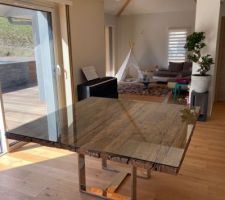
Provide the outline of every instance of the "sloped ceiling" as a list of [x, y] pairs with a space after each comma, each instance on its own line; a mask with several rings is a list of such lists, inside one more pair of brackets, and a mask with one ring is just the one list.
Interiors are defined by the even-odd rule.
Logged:
[[[131, 0], [131, 1], [123, 13], [123, 15], [147, 14], [154, 13], [176, 12], [195, 11], [195, 6], [196, 4], [194, 0]], [[107, 14], [116, 15], [122, 7], [126, 1], [127, 0], [104, 0], [105, 6], [105, 13]]]
[[115, 15], [118, 13], [123, 6], [125, 4], [126, 0], [104, 0], [104, 4], [105, 12], [106, 14]]

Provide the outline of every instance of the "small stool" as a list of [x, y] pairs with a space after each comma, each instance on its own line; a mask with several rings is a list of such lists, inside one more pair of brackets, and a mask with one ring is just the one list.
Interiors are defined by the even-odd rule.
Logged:
[[204, 93], [200, 93], [193, 91], [191, 93], [191, 107], [198, 107], [196, 106], [200, 107], [200, 112], [199, 121], [206, 121], [208, 113], [208, 101], [209, 93], [208, 91]]
[[190, 84], [184, 83], [176, 83], [175, 88], [173, 90], [173, 96], [174, 102], [177, 98], [177, 94], [178, 96], [180, 94], [182, 90], [187, 90], [188, 89], [188, 85]]
[[176, 84], [176, 82], [173, 82], [171, 81], [167, 83], [167, 87], [173, 90], [175, 88]]

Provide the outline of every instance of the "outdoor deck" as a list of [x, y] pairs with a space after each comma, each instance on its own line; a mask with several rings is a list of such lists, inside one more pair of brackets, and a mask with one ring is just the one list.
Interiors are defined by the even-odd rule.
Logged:
[[[47, 106], [43, 101], [42, 103], [39, 97], [39, 95], [38, 86], [29, 86], [31, 87], [24, 88], [20, 88], [9, 91], [3, 93], [3, 99], [5, 112], [6, 122], [7, 129], [8, 131], [19, 127], [30, 122], [35, 122], [31, 124], [37, 123], [34, 121], [48, 114], [47, 113]], [[124, 94], [119, 96], [119, 98], [131, 100], [138, 100], [156, 102], [166, 102], [173, 103], [171, 99], [171, 94], [167, 97], [148, 96], [144, 97], [143, 95], [136, 95]], [[47, 123], [47, 121], [42, 123], [39, 127], [40, 131], [44, 131], [40, 129], [45, 127], [43, 123]], [[24, 132], [25, 131], [29, 130], [29, 127], [23, 126], [25, 128]], [[39, 122], [40, 124], [40, 120], [38, 120]]]
[[24, 89], [20, 89], [5, 93], [3, 93], [3, 98], [5, 113], [7, 130], [10, 130], [29, 122], [33, 121], [47, 114], [47, 108], [45, 103], [40, 101], [38, 91], [38, 87], [36, 86], [34, 87], [29, 87]]

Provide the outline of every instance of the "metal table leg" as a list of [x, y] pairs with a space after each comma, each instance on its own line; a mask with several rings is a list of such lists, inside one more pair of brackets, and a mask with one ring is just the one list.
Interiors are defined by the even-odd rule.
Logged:
[[[85, 156], [81, 154], [78, 154], [78, 170], [79, 184], [79, 188], [80, 192], [97, 197], [108, 200], [122, 199], [127, 200], [136, 200], [137, 198], [136, 188], [137, 184], [137, 169], [135, 166], [131, 166], [131, 170], [129, 173], [125, 172], [123, 172], [117, 173], [117, 174], [111, 184], [110, 184], [106, 187], [103, 189], [99, 188], [99, 191], [102, 191], [100, 192], [96, 192], [87, 188], [86, 183], [85, 163]], [[116, 190], [119, 188], [123, 181], [128, 175], [129, 174], [131, 174], [131, 193], [130, 197], [129, 197], [116, 193]], [[105, 163], [102, 163], [107, 165], [106, 161]]]
[[79, 183], [79, 187], [80, 191], [86, 191], [86, 180], [85, 165], [85, 156], [81, 154], [78, 154], [78, 169]]
[[132, 166], [131, 173], [131, 200], [136, 200], [137, 198], [136, 187], [137, 189], [137, 168], [134, 166]]

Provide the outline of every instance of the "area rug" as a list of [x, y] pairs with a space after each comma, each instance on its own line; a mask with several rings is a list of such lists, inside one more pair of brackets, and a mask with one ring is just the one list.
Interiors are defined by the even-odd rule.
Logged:
[[160, 84], [156, 84], [154, 83], [149, 85], [148, 89], [146, 90], [144, 90], [144, 85], [141, 83], [119, 83], [118, 88], [119, 95], [120, 94], [128, 94], [145, 95], [152, 96], [163, 97], [167, 96], [171, 91], [172, 90], [168, 88], [167, 85]]

